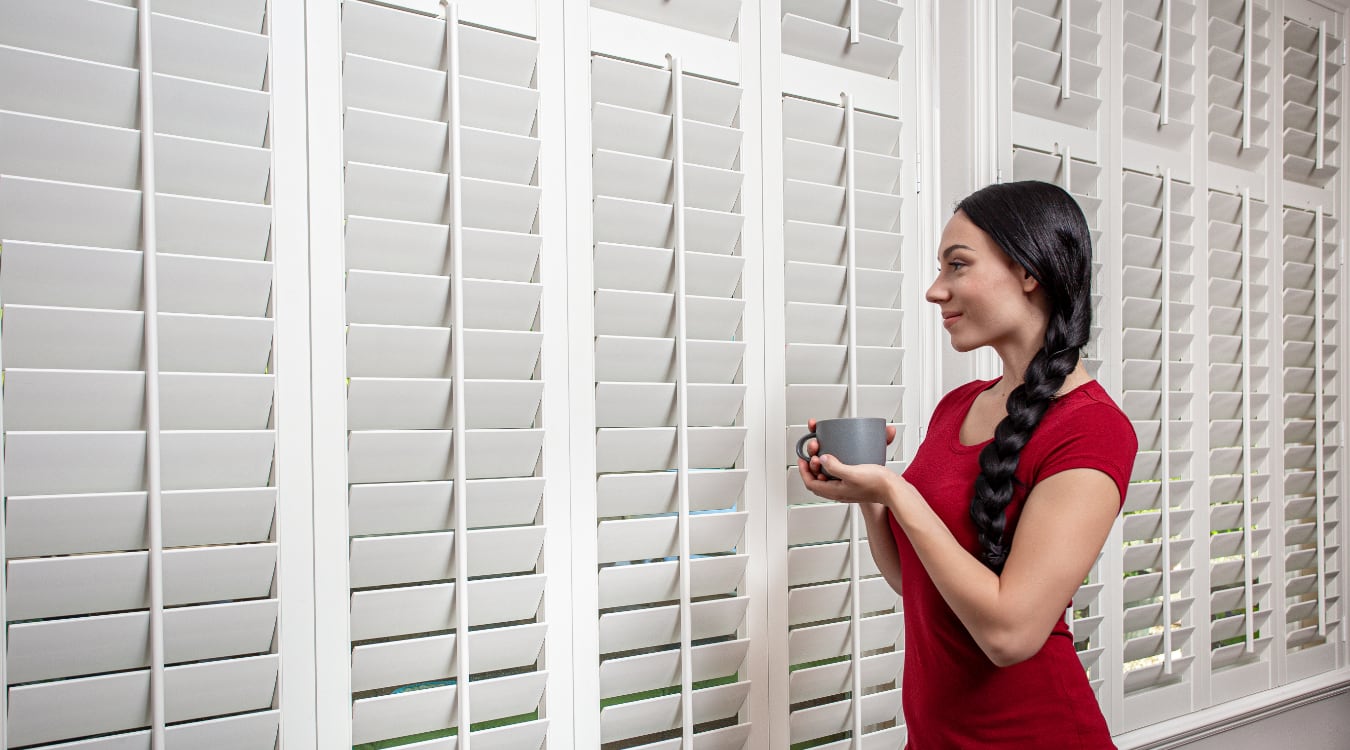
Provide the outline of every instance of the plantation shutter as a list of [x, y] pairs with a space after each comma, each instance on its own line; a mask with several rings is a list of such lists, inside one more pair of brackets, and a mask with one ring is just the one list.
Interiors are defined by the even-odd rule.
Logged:
[[787, 516], [780, 543], [786, 548], [785, 605], [786, 653], [772, 665], [778, 675], [786, 668], [786, 694], [775, 700], [773, 717], [787, 723], [786, 745], [828, 748], [898, 746], [906, 737], [899, 698], [904, 639], [900, 598], [874, 566], [861, 517], [849, 506], [823, 501], [804, 490], [793, 449], [809, 418], [880, 417], [896, 425], [899, 433], [887, 456], [892, 462], [914, 448], [904, 444], [916, 434], [905, 426], [903, 374], [905, 347], [901, 260], [906, 232], [916, 236], [914, 169], [903, 155], [915, 153], [913, 135], [900, 119], [912, 104], [895, 95], [912, 73], [913, 12], [901, 4], [879, 1], [857, 3], [783, 2], [781, 33], [784, 369], [786, 430], [782, 460], [786, 468]]
[[1284, 9], [1281, 42], [1283, 57], [1283, 181], [1281, 304], [1283, 400], [1282, 405], [1284, 479], [1282, 536], [1283, 640], [1287, 681], [1331, 670], [1340, 619], [1339, 533], [1341, 476], [1336, 467], [1341, 456], [1338, 310], [1341, 306], [1339, 203], [1339, 103], [1344, 55], [1343, 43], [1331, 30], [1339, 28], [1340, 16], [1308, 3], [1289, 2]]
[[163, 0], [147, 18], [130, 2], [5, 0], [0, 12], [0, 261], [4, 382], [4, 494], [5, 746], [150, 748], [151, 734], [164, 733], [168, 747], [273, 748], [278, 736], [277, 588], [273, 279], [269, 26], [262, 0], [219, 5]]
[[1211, 189], [1208, 202], [1209, 398], [1209, 468], [1208, 499], [1210, 671], [1225, 676], [1211, 684], [1216, 692], [1233, 698], [1270, 685], [1268, 648], [1271, 642], [1270, 497], [1270, 359], [1271, 303], [1268, 206], [1244, 190], [1238, 194]]
[[605, 748], [749, 747], [752, 680], [748, 668], [750, 591], [746, 581], [752, 520], [746, 500], [750, 431], [746, 415], [748, 342], [759, 338], [747, 320], [747, 265], [743, 121], [747, 99], [738, 78], [740, 3], [597, 2], [591, 10], [590, 92], [594, 323], [595, 514], [599, 707], [599, 740]]
[[[1194, 626], [1187, 626], [1194, 601], [1190, 585], [1193, 574], [1192, 496], [1196, 482], [1196, 459], [1192, 429], [1196, 391], [1195, 250], [1192, 238], [1195, 192], [1192, 186], [1172, 178], [1169, 171], [1161, 176], [1126, 170], [1122, 177], [1122, 356], [1123, 409], [1133, 423], [1140, 445], [1126, 499], [1122, 524], [1123, 608], [1122, 612], [1124, 689], [1127, 716], [1155, 715], [1176, 698], [1157, 697], [1148, 690], [1183, 680], [1194, 658]], [[1133, 702], [1148, 703], [1149, 711], [1133, 708]]]
[[[345, 340], [350, 613], [351, 743], [442, 740], [436, 747], [541, 747], [549, 730], [541, 705], [549, 674], [540, 664], [549, 629], [540, 608], [548, 577], [539, 569], [545, 537], [541, 349], [548, 322], [541, 319], [539, 154], [533, 2], [495, 7], [425, 7], [428, 14], [353, 0], [342, 4], [342, 122], [346, 336]], [[472, 24], [519, 17], [531, 24], [504, 29]]]
[[1256, 0], [1212, 0], [1209, 4], [1208, 37], [1208, 153], [1211, 161], [1247, 169], [1260, 169], [1270, 152], [1271, 46], [1270, 12], [1267, 4]]

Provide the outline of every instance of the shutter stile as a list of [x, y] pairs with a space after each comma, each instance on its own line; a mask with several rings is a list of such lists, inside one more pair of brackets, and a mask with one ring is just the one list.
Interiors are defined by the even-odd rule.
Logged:
[[[13, 82], [0, 104], [6, 146], [0, 157], [0, 233], [5, 240], [0, 289], [11, 317], [4, 329], [7, 376], [6, 571], [8, 743], [12, 746], [71, 741], [63, 747], [121, 742], [148, 747], [152, 741], [221, 743], [227, 735], [238, 747], [272, 747], [279, 718], [273, 707], [280, 662], [273, 646], [279, 603], [275, 593], [272, 349], [268, 41], [263, 3], [242, 3], [223, 14], [181, 3], [163, 3], [142, 20], [134, 7], [66, 0], [52, 3], [9, 3], [4, 10], [3, 60]], [[244, 106], [223, 112], [209, 127], [183, 113], [183, 97], [218, 108], [217, 95]], [[153, 48], [153, 70], [136, 70], [138, 37]], [[182, 53], [198, 45], [214, 51], [200, 62]], [[137, 116], [137, 94], [142, 85], [146, 116]], [[67, 221], [71, 208], [88, 210], [78, 222]], [[142, 210], [155, 231], [140, 235]], [[84, 86], [92, 96], [79, 102], [70, 97]], [[221, 231], [216, 237], [200, 237], [200, 227]], [[75, 704], [99, 710], [71, 713]]]
[[540, 747], [548, 730], [542, 703], [548, 673], [538, 668], [549, 630], [540, 613], [546, 577], [538, 573], [545, 533], [538, 521], [543, 500], [540, 357], [539, 202], [535, 40], [461, 20], [456, 5], [424, 9], [433, 16], [362, 2], [348, 2], [342, 7], [347, 344], [348, 506], [353, 743], [400, 739], [444, 743], [446, 747]]

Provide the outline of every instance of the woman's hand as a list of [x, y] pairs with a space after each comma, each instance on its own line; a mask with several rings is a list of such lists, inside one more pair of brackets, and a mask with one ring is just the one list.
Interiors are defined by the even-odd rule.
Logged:
[[[907, 481], [885, 467], [871, 464], [857, 465], [844, 464], [832, 455], [819, 456], [819, 443], [814, 439], [807, 442], [806, 451], [810, 458], [809, 462], [798, 458], [799, 470], [806, 488], [818, 496], [835, 501], [874, 504], [897, 510], [897, 502], [909, 495], [918, 498], [917, 493]], [[888, 445], [895, 439], [896, 431], [892, 424], [886, 427], [886, 440]], [[808, 421], [808, 430], [814, 431], [817, 422], [813, 419]], [[828, 469], [831, 479], [823, 472]]]

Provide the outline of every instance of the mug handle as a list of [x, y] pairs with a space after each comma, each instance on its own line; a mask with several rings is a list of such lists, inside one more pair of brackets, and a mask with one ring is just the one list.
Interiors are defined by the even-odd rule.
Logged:
[[803, 460], [810, 462], [810, 457], [804, 453], [805, 444], [811, 439], [817, 438], [817, 434], [814, 432], [808, 432], [799, 439], [796, 445], [796, 454]]

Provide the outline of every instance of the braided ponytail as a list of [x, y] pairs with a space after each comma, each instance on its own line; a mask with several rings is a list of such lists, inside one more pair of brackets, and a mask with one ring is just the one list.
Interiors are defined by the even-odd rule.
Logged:
[[1077, 366], [1081, 350], [1088, 342], [1091, 324], [1091, 241], [1085, 218], [1074, 199], [1061, 188], [1047, 183], [1030, 181], [990, 185], [960, 201], [957, 210], [962, 212], [1041, 285], [1050, 303], [1050, 314], [1042, 345], [1027, 367], [1023, 382], [1009, 394], [1006, 404], [1007, 415], [996, 427], [993, 441], [979, 453], [981, 472], [976, 481], [969, 512], [978, 534], [982, 562], [997, 574], [1001, 572], [1012, 545], [1006, 530], [1006, 509], [1013, 499], [1015, 474], [1022, 452], [1066, 379]]

